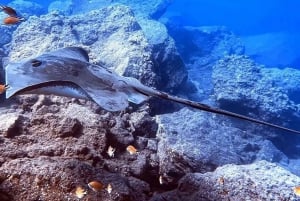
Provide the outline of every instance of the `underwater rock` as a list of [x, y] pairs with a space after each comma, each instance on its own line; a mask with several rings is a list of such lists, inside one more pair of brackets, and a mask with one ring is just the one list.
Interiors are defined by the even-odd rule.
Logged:
[[53, 126], [54, 130], [53, 131], [55, 136], [65, 138], [63, 137], [68, 137], [72, 136], [75, 137], [81, 132], [82, 126], [78, 119], [70, 118], [64, 118], [62, 119], [57, 119], [57, 121], [55, 121]]
[[116, 0], [91, 0], [87, 1], [77, 0], [71, 0], [73, 6], [72, 7], [72, 14], [82, 14], [87, 13], [93, 10], [96, 10], [101, 9], [108, 6], [114, 2]]
[[259, 136], [255, 135], [254, 131], [241, 129], [233, 127], [232, 120], [204, 112], [195, 111], [187, 108], [184, 108], [179, 111], [171, 114], [165, 114], [157, 116], [157, 121], [159, 125], [159, 129], [157, 133], [157, 137], [159, 141], [158, 146], [158, 153], [160, 164], [160, 175], [163, 175], [169, 183], [173, 184], [180, 178], [187, 173], [192, 172], [201, 172], [212, 171], [217, 167], [222, 165], [231, 163], [238, 164], [244, 164], [263, 159], [275, 162], [287, 163], [288, 160], [286, 156], [273, 146], [271, 142]]
[[[77, 200], [75, 192], [76, 187], [81, 186], [86, 192], [84, 199], [93, 201], [102, 200], [109, 200], [118, 201], [122, 200], [143, 201], [148, 200], [147, 192], [149, 188], [145, 182], [135, 178], [126, 178], [116, 174], [109, 173], [93, 166], [90, 163], [81, 161], [77, 159], [68, 158], [48, 157], [43, 156], [36, 158], [27, 158], [11, 160], [0, 167], [1, 189], [4, 192], [14, 200]], [[103, 184], [103, 188], [96, 192], [89, 189], [87, 184], [91, 181], [98, 181]], [[106, 188], [109, 183], [112, 187], [112, 192], [110, 194], [106, 192]]]
[[172, 2], [169, 0], [159, 0], [145, 1], [141, 2], [140, 0], [94, 0], [82, 2], [81, 0], [72, 0], [74, 6], [73, 10], [73, 14], [80, 14], [88, 12], [92, 10], [99, 9], [100, 9], [107, 6], [111, 4], [122, 4], [128, 6], [133, 10], [135, 15], [142, 18], [146, 18], [159, 19], [164, 13], [168, 7]]
[[[105, 123], [107, 121], [105, 116], [96, 114], [90, 109], [80, 106], [74, 107], [74, 104], [65, 103], [67, 105], [54, 110], [50, 109], [46, 110], [45, 107], [54, 108], [55, 103], [49, 106], [40, 107], [37, 111], [32, 113], [27, 111], [18, 110], [15, 115], [21, 115], [18, 113], [23, 113], [18, 125], [18, 135], [14, 136], [13, 141], [8, 140], [4, 141], [5, 147], [0, 148], [2, 160], [8, 161], [12, 158], [21, 158], [25, 156], [35, 157], [46, 156], [75, 157], [81, 159], [90, 160], [96, 162], [101, 159], [101, 153], [105, 151], [106, 147], [106, 137], [109, 126]], [[85, 123], [86, 118], [89, 122]], [[4, 124], [2, 128], [6, 128]]]
[[192, 63], [199, 58], [202, 63], [202, 66], [212, 63], [225, 56], [235, 54], [239, 55], [244, 53], [245, 49], [241, 39], [237, 36], [231, 31], [227, 28], [223, 26], [207, 26], [195, 27], [189, 26], [181, 27], [171, 23], [175, 23], [177, 22], [169, 22], [165, 22], [170, 34], [174, 39], [176, 41], [176, 45], [186, 64], [187, 63]]
[[[153, 60], [153, 52], [155, 52], [135, 18], [132, 12], [128, 7], [120, 5], [115, 5], [90, 12], [84, 15], [64, 16], [54, 13], [44, 15], [39, 18], [34, 16], [21, 24], [15, 32], [12, 41], [10, 56], [10, 61], [36, 56], [46, 51], [52, 50], [68, 46], [80, 46], [88, 50], [91, 62], [101, 65], [112, 70], [121, 75], [134, 77], [140, 79], [145, 85], [164, 88], [176, 91], [177, 88], [182, 85], [186, 78], [187, 73], [183, 66], [176, 65], [179, 69], [174, 69], [171, 65], [176, 61], [180, 62], [179, 58], [177, 53], [177, 60], [173, 60], [168, 66], [164, 66], [160, 61]], [[173, 77], [167, 74], [171, 72], [176, 75], [182, 75]], [[158, 65], [160, 69], [155, 69]], [[40, 42], [42, 38], [42, 45]]]
[[133, 134], [135, 136], [141, 136], [149, 138], [155, 138], [158, 127], [157, 123], [155, 122], [155, 118], [152, 117], [145, 111], [141, 112], [135, 112], [130, 115], [130, 119], [129, 121], [133, 128], [134, 129]]
[[[130, 155], [125, 147], [113, 142], [109, 130], [118, 124], [118, 129], [130, 130], [128, 126], [129, 117], [126, 113], [120, 116], [94, 108], [92, 103], [81, 105], [66, 99], [53, 96], [48, 96], [47, 100], [41, 101], [44, 105], [38, 107], [33, 106], [39, 102], [36, 97], [24, 96], [22, 100], [27, 105], [13, 105], [15, 111], [10, 119], [9, 111], [13, 109], [1, 109], [4, 114], [1, 129], [10, 128], [4, 123], [11, 119], [16, 120], [17, 116], [23, 114], [18, 123], [19, 131], [13, 139], [0, 136], [0, 160], [0, 195], [6, 196], [12, 200], [34, 200], [38, 199], [49, 200], [75, 200], [74, 190], [77, 186], [81, 186], [88, 190], [87, 182], [94, 180], [100, 180], [106, 185], [111, 184], [113, 189], [110, 195], [103, 189], [99, 194], [89, 190], [85, 197], [90, 200], [100, 200], [98, 199], [145, 201], [149, 199], [148, 195], [150, 190], [149, 184], [138, 179], [146, 175], [158, 177], [157, 171], [150, 173], [152, 169], [158, 169], [153, 155], [156, 150], [141, 149], [138, 147], [139, 154]], [[116, 158], [109, 158], [106, 153], [108, 146], [112, 146], [117, 149]], [[114, 121], [120, 118], [120, 124]], [[105, 169], [117, 174], [108, 173]], [[126, 177], [119, 177], [120, 173]], [[41, 190], [44, 197], [41, 197]], [[34, 107], [34, 110], [28, 110]]]
[[10, 138], [15, 136], [18, 135], [19, 131], [19, 125], [21, 117], [19, 114], [13, 113], [10, 113], [6, 114], [1, 114], [0, 117], [3, 120], [1, 121], [0, 122], [0, 133], [3, 137]]
[[188, 70], [188, 74], [189, 78], [196, 87], [197, 91], [193, 95], [195, 99], [199, 100], [208, 99], [213, 92], [213, 86], [211, 78], [212, 71], [212, 67], [216, 61], [227, 55], [236, 54], [240, 55], [244, 53], [244, 46], [240, 38], [238, 37], [232, 32], [225, 27], [221, 26], [209, 26], [197, 27], [187, 26], [183, 27], [176, 24], [176, 20], [172, 21], [172, 19], [166, 21], [164, 19], [160, 20], [165, 23], [168, 29], [169, 34], [174, 38], [176, 46]]
[[[118, 122], [114, 127], [110, 129], [110, 133], [109, 135], [112, 141], [116, 144], [123, 146], [129, 145], [129, 144], [133, 143], [134, 139], [134, 137], [131, 132], [126, 129], [121, 125]], [[119, 121], [118, 119], [117, 122]]]
[[69, 1], [53, 1], [53, 2], [49, 4], [48, 9], [48, 13], [53, 12], [57, 12], [64, 15], [71, 15], [72, 11], [73, 11], [73, 7], [72, 0], [67, 0]]
[[300, 104], [300, 84], [299, 86], [300, 80], [300, 72], [298, 69], [288, 68], [281, 69], [275, 68], [262, 68], [261, 71], [263, 75], [271, 80], [276, 87], [280, 88], [284, 88], [290, 100], [294, 102], [294, 104]]
[[[246, 56], [242, 56], [232, 55], [218, 61], [213, 68], [213, 73], [212, 75], [214, 87], [214, 95], [221, 108], [228, 109], [230, 108], [233, 112], [249, 115], [268, 121], [279, 124], [286, 121], [285, 126], [290, 127], [299, 125], [297, 114], [300, 108], [296, 103], [291, 100], [295, 97], [288, 98], [290, 95], [284, 85], [280, 86], [276, 84], [276, 79], [272, 79], [275, 77], [270, 77], [270, 72], [273, 70], [264, 70], [263, 66], [257, 64]], [[294, 75], [290, 73], [289, 77], [293, 80]], [[287, 79], [285, 74], [280, 79], [284, 78]]]
[[127, 160], [123, 160], [120, 158], [119, 160], [113, 159], [109, 160], [105, 160], [104, 165], [105, 169], [106, 169], [110, 172], [117, 172], [125, 176], [133, 176], [137, 178], [140, 178], [145, 180], [144, 175], [148, 175], [147, 174], [149, 170], [148, 159], [147, 159], [145, 154], [137, 154], [130, 156], [130, 154], [128, 153], [123, 153], [122, 158]]
[[259, 161], [249, 165], [226, 165], [218, 168], [213, 172], [203, 173], [205, 174], [197, 173], [192, 173], [188, 174], [181, 179], [180, 180], [177, 189], [168, 192], [155, 195], [150, 201], [161, 201], [166, 200], [179, 201], [183, 200], [188, 201], [203, 201], [226, 200], [297, 200], [297, 196], [293, 193], [293, 188], [299, 185], [300, 181], [300, 178], [275, 164], [264, 161]]
[[[157, 74], [160, 79], [157, 88], [162, 89], [165, 91], [176, 93], [175, 89], [179, 90], [178, 87], [178, 83], [183, 83], [180, 87], [181, 89], [184, 88], [188, 77], [187, 71], [184, 64], [182, 59], [177, 50], [174, 39], [171, 38], [165, 25], [160, 22], [154, 20], [144, 19], [138, 19], [138, 21], [148, 40], [152, 47], [152, 58], [154, 62], [154, 70]], [[166, 79], [170, 82], [165, 83]]]
[[140, 2], [140, 0], [116, 0], [116, 2], [124, 4], [130, 6], [133, 10], [135, 14], [136, 15], [140, 17], [156, 19], [159, 19], [165, 12], [169, 5], [170, 6], [172, 3], [172, 1], [168, 0], [159, 0], [147, 1], [143, 1], [143, 3]]

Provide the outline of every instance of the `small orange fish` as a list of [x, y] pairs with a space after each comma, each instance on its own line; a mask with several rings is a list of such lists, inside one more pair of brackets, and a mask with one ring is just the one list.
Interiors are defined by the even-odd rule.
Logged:
[[13, 8], [6, 6], [4, 6], [0, 5], [0, 9], [8, 15], [14, 17], [18, 16], [17, 15], [17, 13]]
[[300, 186], [297, 186], [293, 188], [294, 193], [298, 196], [300, 196]]
[[13, 25], [21, 22], [25, 20], [24, 18], [15, 17], [11, 16], [4, 18], [3, 23], [6, 25]]
[[6, 88], [7, 90], [9, 86], [7, 85], [0, 85], [0, 94], [3, 94], [6, 90]]
[[93, 191], [98, 192], [102, 190], [103, 188], [104, 190], [104, 185], [101, 183], [97, 181], [92, 181], [88, 183], [89, 189], [90, 187]]
[[138, 153], [137, 149], [133, 146], [131, 145], [130, 145], [125, 149], [132, 155]]

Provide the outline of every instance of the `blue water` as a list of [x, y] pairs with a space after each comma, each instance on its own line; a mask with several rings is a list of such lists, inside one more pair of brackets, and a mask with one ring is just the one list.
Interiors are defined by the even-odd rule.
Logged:
[[[291, 67], [300, 69], [300, 14], [299, 10], [300, 6], [300, 1], [294, 0], [277, 0], [271, 1], [249, 0], [198, 0], [175, 0], [172, 6], [170, 6], [166, 15], [182, 26], [203, 26], [222, 25], [227, 27], [243, 39], [246, 45], [246, 54], [251, 55], [257, 55], [257, 51], [261, 55], [255, 59], [259, 62], [267, 66], [283, 68], [286, 67]], [[256, 50], [255, 44], [261, 44], [259, 47], [264, 50]]]
[[300, 1], [296, 0], [274, 0], [270, 1], [252, 0], [196, 0], [175, 0], [173, 5], [167, 10], [170, 12], [176, 12], [181, 19], [183, 24], [196, 26], [211, 25], [224, 25], [228, 27], [238, 35], [249, 35], [266, 33], [271, 32], [300, 32], [300, 15], [299, 11], [300, 5]]

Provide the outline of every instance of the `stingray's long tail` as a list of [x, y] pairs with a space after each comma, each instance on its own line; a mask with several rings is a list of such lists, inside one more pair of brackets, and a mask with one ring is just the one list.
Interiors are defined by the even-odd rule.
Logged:
[[245, 120], [259, 124], [268, 126], [286, 131], [297, 134], [300, 134], [300, 131], [295, 130], [284, 127], [270, 123], [256, 119], [242, 115], [224, 110], [216, 108], [213, 108], [205, 104], [204, 104], [197, 102], [192, 101], [167, 94], [167, 93], [152, 89], [148, 88], [144, 88], [140, 89], [135, 88], [137, 91], [146, 95], [149, 95], [172, 101], [186, 105], [194, 108], [213, 113], [220, 114], [240, 119]]

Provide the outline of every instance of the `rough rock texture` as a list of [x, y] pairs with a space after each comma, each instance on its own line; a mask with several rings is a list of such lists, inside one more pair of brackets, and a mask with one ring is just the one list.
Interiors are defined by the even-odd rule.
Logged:
[[[78, 200], [74, 191], [79, 185], [88, 191], [82, 200], [131, 201], [161, 200], [199, 200], [202, 196], [204, 200], [242, 200], [246, 198], [250, 200], [268, 200], [271, 196], [276, 200], [280, 200], [278, 194], [285, 200], [294, 199], [291, 187], [297, 185], [299, 178], [292, 175], [288, 177], [285, 171], [266, 162], [261, 162], [246, 166], [224, 166], [211, 173], [204, 173], [215, 169], [219, 166], [231, 163], [243, 164], [257, 161], [262, 159], [283, 164], [289, 167], [289, 159], [275, 147], [273, 143], [263, 137], [261, 130], [229, 119], [185, 108], [175, 113], [151, 117], [149, 108], [128, 108], [124, 111], [115, 113], [104, 112], [91, 102], [73, 99], [34, 95], [12, 99], [10, 107], [0, 107], [0, 200], [30, 200]], [[72, 45], [81, 46], [88, 50], [92, 62], [102, 65], [120, 74], [136, 77], [146, 84], [175, 93], [187, 81], [187, 72], [177, 50], [176, 44], [183, 55], [193, 81], [199, 78], [198, 90], [212, 90], [211, 78], [212, 68], [216, 61], [227, 55], [243, 53], [243, 45], [231, 32], [221, 27], [189, 27], [171, 31], [179, 35], [174, 42], [163, 24], [152, 19], [158, 19], [171, 1], [146, 1], [104, 0], [80, 1], [74, 0], [73, 5], [65, 1], [56, 1], [48, 7], [53, 13], [38, 17], [32, 16], [16, 30], [11, 46], [10, 59], [17, 60], [37, 55], [46, 51]], [[286, 77], [278, 77], [275, 71], [262, 69], [263, 78], [267, 80], [267, 76], [272, 76], [273, 83], [281, 94], [280, 85], [288, 85], [285, 92], [294, 105], [298, 104], [297, 87], [298, 77], [289, 78], [289, 73], [298, 73], [287, 71]], [[101, 181], [105, 187], [99, 192], [95, 192], [88, 188], [87, 183], [93, 180]], [[127, 145], [133, 145], [137, 150], [137, 154], [128, 154]], [[117, 1], [133, 7], [133, 13], [128, 7], [120, 5], [106, 6]], [[106, 8], [87, 13], [96, 4]], [[69, 16], [63, 15], [82, 11], [83, 15]], [[219, 73], [224, 73], [225, 80], [231, 76], [222, 68]], [[112, 193], [108, 193], [105, 188], [108, 184], [112, 184]], [[260, 100], [260, 91], [256, 91], [254, 98]], [[230, 59], [223, 61], [230, 66]], [[192, 54], [185, 54], [187, 48]], [[163, 192], [176, 189], [162, 194], [156, 192]], [[298, 165], [294, 162], [294, 169]]]
[[[152, 54], [158, 52], [152, 48], [130, 9], [125, 6], [117, 5], [108, 7], [82, 15], [79, 15], [67, 17], [54, 13], [42, 16], [40, 18], [32, 17], [20, 25], [16, 31], [13, 38], [10, 55], [10, 60], [18, 60], [31, 56], [35, 56], [47, 51], [68, 46], [81, 46], [88, 50], [91, 62], [97, 63], [115, 71], [122, 75], [135, 77], [141, 80], [144, 84], [169, 90], [176, 90], [186, 79], [187, 74], [183, 65], [176, 65], [177, 69], [170, 65], [166, 65], [162, 59], [158, 60], [153, 60]], [[177, 60], [173, 60], [173, 64], [177, 61], [182, 63], [178, 55], [175, 51], [168, 51], [169, 46], [167, 46], [165, 56], [170, 56], [171, 53], [176, 54]], [[173, 72], [179, 76], [171, 77], [167, 74]], [[43, 44], [39, 43], [43, 38]], [[164, 47], [159, 48], [164, 50]]]
[[166, 200], [171, 201], [204, 201], [227, 200], [237, 201], [244, 200], [280, 200], [285, 201], [296, 200], [300, 199], [293, 193], [293, 188], [299, 185], [300, 181], [300, 178], [294, 175], [282, 168], [272, 163], [269, 163], [265, 161], [261, 161], [248, 165], [227, 165], [217, 168], [214, 172], [210, 172], [203, 174], [200, 173], [188, 174], [179, 181], [178, 188], [172, 191], [155, 195], [150, 201], [161, 201]]
[[[169, 36], [168, 31], [165, 25], [159, 22], [154, 20], [144, 19], [139, 19], [139, 23], [147, 38], [152, 48], [152, 58], [155, 71], [159, 75], [159, 79], [160, 86], [157, 88], [162, 88], [166, 91], [172, 92], [176, 92], [176, 86], [178, 86], [178, 83], [186, 83], [188, 75], [185, 66], [182, 59], [177, 50], [174, 39]], [[170, 80], [166, 85], [163, 80]], [[181, 90], [187, 86], [181, 86]], [[164, 66], [164, 68], [161, 67]]]
[[132, 0], [97, 0], [87, 1], [83, 2], [79, 0], [72, 0], [74, 6], [73, 7], [73, 12], [74, 14], [78, 13], [82, 13], [90, 11], [90, 10], [102, 8], [109, 5], [110, 4], [123, 4], [131, 7], [136, 15], [140, 18], [150, 18], [157, 19], [164, 14], [164, 13], [167, 8], [172, 2], [169, 0], [154, 0], [150, 1]]
[[[186, 108], [176, 113], [162, 115], [156, 118], [157, 123], [145, 110], [133, 111], [129, 109], [120, 113], [110, 113], [99, 109], [91, 102], [53, 96], [21, 96], [12, 103], [8, 108], [0, 107], [1, 117], [0, 130], [0, 200], [26, 200], [30, 201], [39, 200], [78, 200], [75, 194], [76, 187], [80, 186], [87, 190], [87, 194], [80, 200], [129, 201], [164, 200], [175, 200], [173, 192], [181, 196], [182, 200], [195, 200], [195, 196], [208, 196], [212, 198], [216, 196], [232, 196], [236, 198], [244, 195], [252, 199], [255, 194], [264, 197], [264, 188], [254, 188], [250, 191], [235, 191], [237, 181], [247, 186], [249, 182], [248, 175], [260, 187], [266, 182], [279, 186], [267, 172], [264, 177], [260, 177], [260, 171], [251, 173], [242, 170], [248, 167], [230, 166], [217, 169], [215, 173], [194, 174], [196, 179], [189, 180], [193, 172], [206, 172], [214, 169], [218, 166], [232, 162], [241, 164], [263, 159], [275, 162], [288, 163], [287, 158], [268, 141], [258, 136], [248, 135], [248, 131], [232, 127], [230, 121], [201, 112], [196, 112]], [[87, 183], [93, 180], [101, 181], [105, 186], [100, 192], [95, 192], [88, 188]], [[266, 163], [258, 163], [262, 173], [268, 169], [274, 173], [278, 168], [272, 170], [273, 166]], [[279, 168], [277, 182], [281, 182], [284, 190], [285, 182], [289, 181]], [[138, 153], [130, 155], [125, 149], [129, 144], [137, 147]], [[266, 187], [270, 196], [276, 197], [279, 190], [273, 186], [272, 188]], [[217, 184], [216, 179], [222, 176], [226, 182], [221, 186]], [[115, 148], [114, 156], [108, 155], [108, 146]], [[155, 195], [158, 188], [160, 193], [177, 187], [177, 183], [179, 187], [173, 191]], [[111, 195], [105, 189], [109, 183], [113, 189]], [[257, 170], [256, 166], [250, 165], [249, 169]], [[281, 196], [290, 196], [283, 190]], [[130, 136], [130, 140], [126, 142], [126, 135]], [[207, 190], [199, 191], [200, 187]], [[189, 189], [188, 195], [184, 189]], [[190, 188], [190, 183], [195, 188]], [[114, 135], [118, 135], [117, 141]]]
[[[300, 109], [299, 105], [292, 101], [294, 97], [289, 98], [289, 89], [285, 88], [285, 85], [279, 85], [278, 79], [273, 79], [276, 72], [270, 73], [273, 70], [264, 70], [263, 66], [260, 66], [247, 57], [245, 56], [239, 56], [233, 55], [220, 60], [213, 68], [213, 73], [214, 95], [221, 107], [226, 109], [230, 108], [234, 111], [243, 114], [252, 115], [271, 122], [276, 123], [285, 122], [285, 126], [291, 126], [299, 124], [298, 118]], [[294, 75], [289, 73], [290, 80], [295, 80]], [[276, 76], [283, 78], [287, 79], [287, 74]], [[273, 77], [269, 77], [272, 73]], [[297, 84], [293, 88], [297, 88]]]
[[[90, 190], [83, 200], [128, 200], [139, 201], [148, 200], [150, 191], [150, 184], [158, 180], [158, 159], [154, 156], [153, 139], [144, 137], [143, 140], [144, 144], [139, 145], [136, 135], [132, 134], [131, 130], [139, 130], [144, 121], [154, 124], [154, 119], [146, 115], [139, 114], [136, 112], [134, 116], [139, 116], [144, 118], [129, 119], [129, 113], [110, 113], [100, 110], [89, 102], [63, 98], [44, 96], [23, 96], [15, 100], [9, 109], [1, 107], [0, 137], [0, 184], [0, 198], [11, 200], [77, 200], [74, 193], [76, 186], [81, 186], [88, 190], [87, 183], [93, 180], [100, 181], [106, 185], [111, 184], [113, 188], [111, 195], [104, 189], [97, 193]], [[122, 129], [132, 135], [132, 141], [127, 144], [122, 144], [113, 140], [112, 128]], [[130, 144], [134, 145], [140, 153], [131, 155], [125, 149]], [[107, 154], [107, 149], [110, 145], [116, 149], [113, 158]]]
[[66, 0], [68, 1], [54, 1], [49, 4], [48, 9], [48, 13], [52, 12], [56, 11], [54, 12], [59, 12], [60, 14], [67, 15], [71, 15], [73, 11], [73, 4], [71, 0]]
[[[3, 189], [10, 189], [4, 194], [12, 200], [51, 200], [55, 201], [62, 200], [78, 200], [74, 190], [79, 186], [85, 189], [87, 193], [82, 200], [90, 200], [94, 201], [101, 200], [116, 200], [120, 201], [131, 200], [147, 200], [146, 193], [150, 191], [149, 186], [143, 181], [133, 178], [125, 178], [120, 175], [110, 173], [94, 167], [90, 163], [81, 161], [77, 159], [68, 157], [64, 158], [60, 157], [53, 157], [43, 156], [35, 158], [25, 158], [15, 159], [2, 165], [0, 169], [1, 187]], [[88, 187], [87, 183], [97, 180], [104, 184], [104, 188], [98, 192], [94, 192]], [[109, 194], [105, 189], [109, 183], [113, 188], [112, 192]], [[31, 184], [25, 186], [23, 184]]]
[[274, 86], [279, 87], [284, 87], [289, 98], [292, 101], [296, 104], [300, 104], [300, 87], [298, 83], [300, 83], [300, 72], [298, 69], [288, 68], [281, 69], [275, 68], [262, 68], [261, 71], [264, 76], [267, 77], [273, 81]]
[[158, 153], [160, 164], [160, 175], [164, 175], [167, 184], [176, 182], [178, 178], [189, 172], [203, 172], [210, 171], [219, 166], [230, 163], [239, 164], [243, 164], [250, 163], [256, 160], [266, 160], [274, 162], [288, 163], [287, 157], [274, 146], [270, 141], [266, 140], [262, 137], [254, 135], [257, 131], [249, 129], [245, 130], [234, 127], [231, 120], [217, 116], [204, 112], [195, 111], [185, 108], [173, 113], [161, 115], [156, 118], [159, 125], [157, 136], [159, 140], [158, 147]]
[[154, 19], [158, 19], [163, 15], [167, 8], [172, 2], [171, 0], [158, 0], [150, 1], [132, 0], [117, 0], [115, 1], [126, 5], [130, 5], [133, 9], [135, 13], [139, 16], [145, 17], [149, 17]]
[[[185, 62], [189, 63], [194, 62], [199, 58], [201, 58], [199, 62], [202, 62], [202, 65], [206, 65], [215, 61], [227, 55], [236, 54], [244, 54], [244, 46], [240, 38], [233, 34], [228, 28], [221, 26], [216, 26], [190, 27], [192, 26], [180, 27], [176, 26], [167, 22], [166, 24], [169, 30], [170, 35], [174, 37], [177, 47]], [[185, 40], [188, 38], [190, 40]]]
[[19, 120], [20, 122], [21, 116], [14, 113], [9, 113], [7, 114], [1, 114], [0, 117], [1, 119], [5, 119], [5, 121], [1, 121], [0, 124], [0, 134], [4, 137], [8, 138], [13, 137], [16, 135], [18, 135], [19, 130], [18, 125]]
[[[233, 55], [224, 58], [217, 62], [213, 69], [214, 97], [219, 104], [219, 107], [238, 113], [250, 116], [290, 128], [296, 129], [300, 130], [300, 108], [298, 90], [298, 84], [294, 84], [299, 80], [299, 71], [288, 69], [283, 70], [275, 69], [267, 69], [245, 56], [239, 56]], [[288, 133], [281, 134], [277, 129], [272, 132], [265, 130], [264, 135], [270, 138], [276, 147], [277, 147], [288, 156], [294, 158], [294, 157], [299, 158], [294, 154], [299, 152], [299, 146], [300, 138], [296, 135], [288, 135]]]
[[167, 21], [165, 23], [171, 36], [175, 39], [176, 46], [186, 65], [187, 66], [189, 78], [193, 83], [196, 87], [198, 92], [195, 95], [194, 99], [208, 99], [213, 92], [213, 86], [211, 78], [212, 71], [212, 67], [216, 61], [222, 58], [227, 55], [236, 54], [244, 54], [244, 47], [242, 41], [235, 35], [229, 30], [225, 27], [220, 26], [212, 27], [183, 27], [176, 25], [176, 21]]

